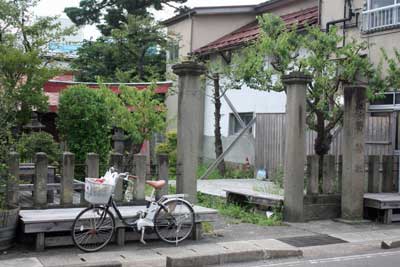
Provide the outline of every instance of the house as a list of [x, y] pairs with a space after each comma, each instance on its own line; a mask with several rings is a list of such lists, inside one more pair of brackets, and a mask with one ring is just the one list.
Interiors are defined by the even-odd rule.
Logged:
[[[211, 15], [211, 10], [221, 10], [221, 7], [207, 7], [208, 14], [196, 14], [196, 8], [184, 15], [170, 19], [166, 25], [170, 34], [181, 35], [186, 42], [179, 42], [181, 51], [178, 55], [193, 54], [207, 59], [227, 58], [236, 51], [258, 37], [258, 27], [255, 21], [256, 16], [265, 13], [270, 13], [280, 16], [288, 26], [296, 24], [300, 30], [304, 24], [319, 25], [323, 31], [335, 24], [344, 36], [344, 42], [349, 42], [353, 38], [368, 42], [370, 45], [366, 54], [374, 64], [379, 64], [381, 57], [381, 48], [385, 49], [390, 57], [394, 56], [393, 50], [400, 41], [400, 2], [396, 0], [326, 0], [322, 1], [302, 0], [298, 1], [290, 0], [270, 0], [261, 4], [252, 6], [252, 11], [246, 11], [247, 22], [233, 30], [221, 35], [221, 29], [226, 29], [225, 24], [214, 24], [212, 29], [222, 36], [202, 46], [198, 47], [200, 43], [204, 43], [211, 38], [205, 38], [201, 42], [202, 36], [195, 33], [197, 28], [208, 27], [202, 25], [200, 20], [187, 31], [181, 31], [183, 25], [198, 16], [220, 16], [218, 11]], [[244, 86], [241, 91], [229, 90], [227, 95], [242, 118], [246, 123], [257, 113], [257, 121], [252, 133], [255, 137], [255, 142], [248, 136], [243, 138], [227, 157], [227, 161], [242, 162], [247, 157], [259, 168], [271, 168], [282, 165], [284, 149], [283, 132], [285, 128], [284, 117], [286, 98], [284, 93], [272, 93], [254, 91]], [[400, 94], [394, 91], [385, 94], [384, 98], [370, 103], [367, 124], [366, 149], [368, 154], [381, 154], [391, 155], [400, 154], [400, 117], [398, 111], [400, 107]], [[213, 130], [214, 112], [213, 104], [210, 98], [206, 96], [204, 114], [204, 150], [203, 155], [205, 159], [215, 157], [213, 144], [214, 140]], [[226, 101], [222, 101], [222, 109], [221, 128], [224, 146], [231, 142], [238, 128], [238, 123]], [[341, 134], [338, 130], [330, 152], [337, 155], [341, 153]], [[310, 132], [307, 138], [307, 150], [309, 154], [313, 154], [313, 142], [314, 134]], [[190, 39], [192, 35], [197, 37], [195, 47]], [[206, 95], [210, 94], [212, 88], [206, 87]], [[176, 113], [172, 107], [171, 114]]]
[[[183, 57], [189, 54], [195, 54], [201, 57], [205, 57], [215, 60], [229, 56], [230, 52], [239, 49], [248, 42], [256, 39], [258, 35], [258, 27], [256, 21], [256, 16], [266, 12], [270, 12], [282, 17], [287, 24], [291, 25], [300, 21], [301, 26], [307, 24], [311, 25], [318, 23], [318, 3], [314, 0], [306, 0], [302, 1], [270, 1], [257, 5], [233, 7], [217, 7], [195, 8], [185, 14], [164, 21], [170, 36], [181, 36], [177, 39], [179, 46], [179, 53], [169, 52], [170, 60], [175, 59], [176, 55]], [[247, 124], [258, 113], [281, 114], [285, 112], [286, 98], [285, 93], [255, 91], [244, 86], [241, 90], [228, 90], [226, 95], [238, 112], [242, 120]], [[204, 117], [203, 160], [215, 159], [214, 147], [214, 105], [211, 98], [212, 90], [207, 83], [206, 90], [206, 97], [204, 101]], [[257, 126], [251, 128], [251, 135], [246, 135], [241, 138], [226, 157], [226, 161], [236, 163], [245, 163], [247, 158], [253, 165], [255, 160], [255, 143], [254, 139]], [[240, 125], [228, 103], [223, 98], [221, 110], [221, 131], [224, 148], [231, 143], [241, 129]], [[177, 101], [175, 95], [167, 97], [167, 107], [169, 111], [169, 119], [173, 121], [176, 115]], [[176, 123], [171, 123], [169, 128], [176, 128]]]

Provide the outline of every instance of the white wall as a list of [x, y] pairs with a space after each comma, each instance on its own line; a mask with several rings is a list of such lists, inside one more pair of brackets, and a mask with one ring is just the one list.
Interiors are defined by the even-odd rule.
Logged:
[[[285, 113], [286, 98], [286, 94], [284, 93], [258, 91], [251, 89], [245, 86], [240, 90], [229, 90], [226, 94], [236, 109], [240, 113], [244, 112], [263, 113]], [[212, 87], [207, 86], [206, 90], [205, 109], [204, 135], [209, 136], [214, 136], [214, 104], [211, 97], [213, 93]], [[229, 134], [229, 114], [233, 113], [228, 105], [222, 97], [221, 116], [221, 134], [226, 138]]]

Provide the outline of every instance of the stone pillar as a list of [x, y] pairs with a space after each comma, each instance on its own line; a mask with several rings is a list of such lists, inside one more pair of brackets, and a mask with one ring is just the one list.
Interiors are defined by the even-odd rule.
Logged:
[[161, 196], [169, 194], [168, 193], [168, 168], [169, 164], [168, 159], [168, 155], [164, 154], [160, 154], [158, 155], [157, 156], [157, 161], [158, 163], [157, 168], [158, 172], [158, 176], [157, 180], [164, 180], [166, 181], [166, 185], [161, 189], [156, 192], [156, 199], [158, 200]]
[[7, 192], [8, 202], [9, 204], [17, 206], [19, 201], [19, 154], [16, 152], [9, 152], [8, 165], [10, 176], [7, 185]]
[[306, 138], [305, 134], [306, 128], [306, 98], [307, 84], [312, 81], [310, 77], [300, 72], [294, 72], [282, 77], [282, 81], [285, 86], [287, 95], [286, 114], [286, 124], [287, 126], [285, 144], [284, 193], [284, 220], [290, 222], [300, 222], [304, 220], [303, 212], [304, 190], [304, 169], [306, 157]]
[[89, 153], [87, 154], [86, 163], [86, 176], [89, 178], [99, 178], [99, 155], [95, 153]]
[[[123, 172], [123, 155], [119, 153], [112, 153], [111, 156], [110, 161], [110, 165], [115, 168], [118, 172]], [[117, 183], [116, 183], [114, 199], [117, 201], [123, 201], [123, 181], [122, 179], [118, 179]]]
[[72, 205], [73, 203], [73, 185], [74, 181], [75, 159], [75, 155], [72, 153], [68, 152], [64, 152], [63, 154], [62, 165], [62, 174], [60, 184], [61, 182], [60, 199], [61, 205]]
[[307, 190], [307, 194], [310, 195], [314, 195], [319, 193], [319, 178], [318, 174], [319, 170], [319, 156], [317, 155], [308, 155], [307, 158], [307, 173], [308, 179]]
[[135, 155], [133, 156], [135, 167], [135, 175], [139, 178], [135, 179], [134, 198], [136, 200], [142, 201], [145, 200], [145, 192], [146, 172], [146, 156], [144, 155]]
[[380, 170], [380, 156], [378, 155], [369, 155], [368, 158], [368, 193], [380, 193], [381, 191], [382, 186], [382, 182]]
[[335, 180], [336, 176], [335, 165], [335, 156], [333, 155], [325, 155], [323, 159], [323, 169], [322, 186], [322, 190], [323, 194], [330, 194], [334, 193], [335, 189]]
[[364, 162], [365, 158], [364, 139], [364, 134], [366, 111], [366, 88], [362, 86], [346, 86], [344, 89], [344, 114], [343, 137], [343, 168], [341, 205], [342, 219], [347, 220], [355, 221], [363, 219], [363, 203], [364, 187], [365, 171]]
[[112, 136], [113, 144], [113, 148], [116, 153], [120, 153], [123, 154], [124, 152], [124, 144], [126, 137], [121, 129], [117, 128], [115, 131], [114, 135]]
[[383, 155], [382, 158], [382, 192], [389, 193], [395, 192], [394, 191], [394, 156], [390, 155]]
[[47, 195], [48, 163], [48, 159], [46, 154], [41, 152], [40, 153], [36, 153], [35, 158], [35, 169], [34, 186], [34, 190], [33, 194], [34, 198], [34, 206], [37, 207], [45, 207], [47, 204]]
[[201, 87], [200, 77], [205, 71], [205, 67], [195, 62], [186, 61], [180, 64], [174, 65], [172, 68], [174, 73], [179, 76], [178, 89], [179, 87], [178, 100], [178, 128], [177, 147], [178, 151], [177, 156], [177, 193], [183, 193], [188, 194], [189, 200], [195, 202], [197, 191], [197, 187], [196, 172], [201, 154], [204, 119], [204, 91]]

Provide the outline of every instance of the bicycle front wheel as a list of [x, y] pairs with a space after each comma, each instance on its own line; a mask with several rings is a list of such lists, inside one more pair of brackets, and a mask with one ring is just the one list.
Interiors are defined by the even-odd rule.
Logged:
[[72, 238], [74, 243], [77, 247], [83, 251], [88, 252], [94, 252], [99, 250], [106, 246], [112, 238], [114, 232], [115, 226], [115, 220], [113, 214], [109, 210], [102, 207], [89, 207], [80, 212], [76, 218], [73, 224], [72, 229]]
[[181, 199], [173, 199], [163, 202], [154, 217], [154, 228], [156, 233], [160, 239], [168, 243], [176, 244], [183, 241], [191, 235], [194, 225], [195, 221], [195, 217], [193, 209], [189, 204]]

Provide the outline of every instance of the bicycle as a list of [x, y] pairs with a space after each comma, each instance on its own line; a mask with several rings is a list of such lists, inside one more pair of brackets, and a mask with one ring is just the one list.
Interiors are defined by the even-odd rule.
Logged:
[[96, 185], [98, 195], [96, 196], [96, 190], [92, 188], [96, 181], [90, 180], [95, 178], [86, 178], [85, 183], [85, 199], [92, 204], [79, 213], [75, 219], [72, 226], [72, 238], [75, 245], [84, 252], [95, 252], [101, 250], [111, 241], [116, 229], [115, 216], [123, 223], [124, 227], [131, 227], [141, 233], [140, 241], [145, 245], [144, 236], [146, 228], [152, 228], [160, 239], [168, 243], [176, 245], [189, 237], [194, 229], [195, 217], [192, 204], [184, 199], [185, 194], [167, 195], [163, 196], [157, 201], [153, 200], [156, 190], [160, 189], [166, 184], [165, 180], [145, 182], [153, 188], [150, 200], [147, 205], [146, 209], [138, 212], [132, 222], [128, 222], [123, 218], [113, 197], [113, 193], [116, 181], [121, 178], [129, 182], [137, 177], [133, 176], [128, 173], [117, 173], [112, 167], [109, 171], [113, 174], [114, 184], [104, 184]]

